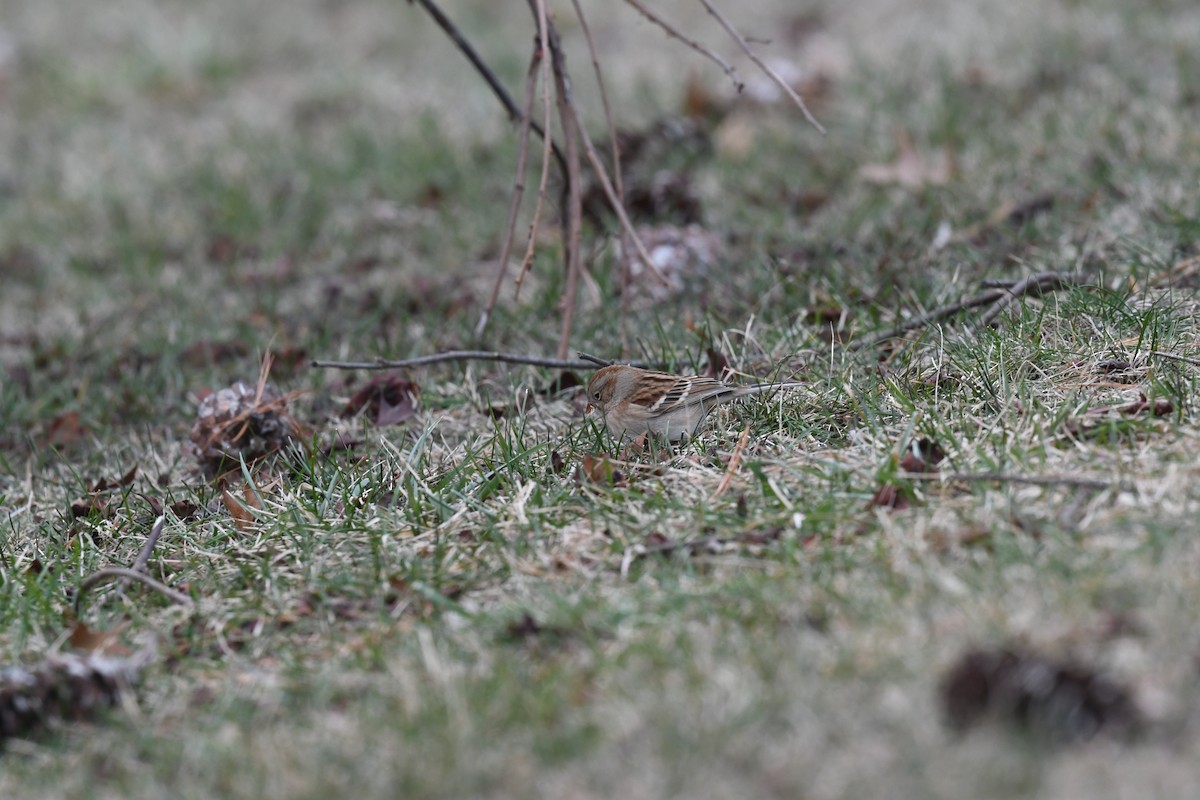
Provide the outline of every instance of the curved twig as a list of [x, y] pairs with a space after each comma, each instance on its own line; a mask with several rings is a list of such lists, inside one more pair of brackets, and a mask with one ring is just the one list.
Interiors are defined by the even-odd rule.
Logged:
[[[1149, 353], [1154, 356], [1188, 364], [1195, 366], [1200, 366], [1200, 358], [1190, 357], [1168, 352], [1155, 350]], [[579, 354], [582, 358], [584, 354]]]
[[1082, 277], [1056, 272], [1042, 272], [1026, 277], [1005, 288], [991, 288], [972, 297], [939, 307], [898, 324], [883, 332], [849, 342], [846, 350], [855, 351], [879, 344], [887, 340], [950, 317], [968, 309], [986, 305], [990, 306], [975, 327], [987, 327], [1015, 299], [1023, 296], [1061, 290], [1083, 284]]
[[531, 59], [525, 89], [525, 105], [518, 137], [518, 156], [508, 222], [499, 256], [497, 260], [496, 276], [491, 293], [475, 329], [475, 335], [478, 339], [484, 332], [493, 313], [505, 275], [514, 240], [516, 227], [524, 194], [530, 130], [532, 121], [532, 110], [534, 93], [537, 81], [537, 71], [542, 58], [541, 47], [537, 47]]
[[976, 326], [980, 328], [990, 325], [1014, 299], [1030, 294], [1038, 294], [1049, 291], [1057, 291], [1076, 285], [1080, 282], [1077, 277], [1057, 272], [1042, 272], [1027, 277], [1017, 282], [1010, 288], [1001, 290], [1001, 296], [995, 299], [991, 307], [981, 317]]
[[1133, 491], [1137, 489], [1131, 483], [1064, 475], [1025, 475], [997, 472], [963, 473], [929, 473], [901, 472], [898, 477], [908, 480], [945, 483], [954, 482], [987, 482], [1008, 483], [1049, 487], [1060, 486], [1085, 489], [1104, 490], [1124, 490]]
[[[547, 192], [550, 152], [548, 140], [543, 142], [543, 151], [538, 191], [529, 228], [526, 251], [514, 282], [514, 302], [518, 301], [524, 280], [531, 267], [537, 243], [537, 235]], [[549, 59], [545, 58], [545, 54], [548, 50], [547, 15], [544, 0], [536, 0], [535, 6], [538, 35], [537, 43], [542, 55], [541, 61], [542, 73], [541, 79], [543, 115], [544, 125], [549, 129], [552, 116], [550, 96], [551, 71]], [[566, 205], [565, 201], [561, 201], [560, 205], [564, 210]], [[563, 213], [563, 225], [567, 216]]]
[[744, 84], [739, 78], [735, 68], [719, 55], [701, 43], [686, 36], [649, 10], [638, 0], [625, 0], [626, 3], [634, 8], [651, 22], [663, 29], [668, 36], [679, 40], [689, 47], [720, 66], [733, 83], [738, 93], [744, 91]]
[[759, 58], [739, 32], [712, 4], [709, 0], [700, 0], [707, 10], [737, 43], [743, 51], [759, 69], [771, 79], [799, 108], [807, 121], [821, 133], [826, 134], [826, 130], [815, 118], [811, 113], [801, 97], [777, 72]]
[[548, 31], [553, 65], [556, 73], [562, 72], [560, 108], [560, 116], [564, 126], [570, 121], [573, 129], [578, 136], [594, 173], [610, 205], [640, 258], [650, 272], [666, 286], [667, 282], [661, 270], [649, 254], [634, 227], [607, 175], [604, 165], [580, 117], [572, 95], [570, 83], [556, 29], [550, 23]]
[[137, 581], [158, 592], [177, 604], [190, 608], [194, 607], [194, 602], [189, 596], [170, 587], [142, 572], [123, 567], [107, 567], [94, 572], [81, 582], [77, 591], [75, 599], [76, 614], [86, 592], [97, 585], [114, 578], [123, 578]]
[[[580, 171], [579, 148], [580, 140], [587, 141], [587, 134], [575, 110], [571, 93], [571, 83], [557, 32], [552, 19], [546, 18], [546, 38], [549, 45], [559, 119], [565, 141], [568, 175], [567, 205], [564, 210], [567, 235], [564, 242], [567, 265], [566, 281], [561, 300], [562, 321], [558, 351], [558, 358], [566, 358], [575, 309], [578, 282], [582, 268], [581, 246], [582, 228], [582, 196], [580, 188]], [[538, 0], [529, 0], [532, 12], [538, 13]]]
[[[486, 361], [565, 369], [589, 369], [597, 365], [606, 366], [612, 363], [579, 353], [580, 361], [532, 356], [521, 354], [490, 351], [470, 351], [458, 350], [399, 360], [377, 359], [373, 361], [334, 361], [312, 360], [309, 366], [326, 368], [374, 370], [422, 366], [451, 361]], [[661, 367], [663, 362], [634, 361], [629, 363], [633, 366], [648, 368]]]
[[577, 356], [584, 361], [590, 362], [602, 368], [604, 367], [611, 366], [614, 362], [600, 358], [590, 354], [581, 351], [577, 351]]
[[[464, 54], [484, 79], [505, 108], [511, 120], [517, 120], [522, 117], [515, 101], [470, 43], [433, 0], [415, 0], [423, 7]], [[558, 162], [563, 180], [567, 179], [568, 172], [565, 157], [551, 137], [551, 147]], [[530, 128], [541, 138], [548, 138], [544, 128], [536, 122], [531, 122]]]

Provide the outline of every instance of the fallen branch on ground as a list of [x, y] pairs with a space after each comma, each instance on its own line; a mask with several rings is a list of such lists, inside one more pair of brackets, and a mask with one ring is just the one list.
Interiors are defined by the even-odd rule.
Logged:
[[[376, 370], [422, 366], [451, 361], [490, 361], [560, 369], [590, 369], [610, 363], [584, 354], [579, 354], [581, 360], [572, 360], [540, 357], [514, 353], [457, 350], [406, 359], [392, 360], [379, 358], [373, 361], [336, 361], [316, 360], [310, 361], [310, 366], [323, 368]], [[629, 365], [645, 368], [662, 368], [663, 362], [629, 361]]]
[[1054, 272], [1044, 272], [1029, 276], [1003, 288], [991, 288], [970, 298], [942, 306], [896, 325], [887, 331], [850, 342], [846, 349], [853, 351], [864, 349], [956, 315], [966, 310], [982, 306], [989, 306], [977, 325], [972, 327], [973, 331], [991, 324], [1013, 300], [1024, 296], [1037, 295], [1085, 284], [1083, 277]]
[[1184, 363], [1196, 366], [1200, 366], [1200, 358], [1195, 358], [1167, 352], [1163, 351], [1151, 351], [1150, 354], [1154, 356]]
[[1131, 484], [1096, 479], [1057, 475], [1030, 476], [995, 472], [971, 473], [927, 473], [905, 472], [899, 475], [904, 479], [943, 483], [954, 482], [984, 482], [1011, 483], [1042, 486], [1062, 486], [1100, 490], [1134, 490]]
[[77, 611], [84, 595], [92, 588], [113, 578], [123, 578], [135, 580], [158, 592], [177, 604], [190, 608], [194, 607], [194, 603], [189, 596], [170, 587], [142, 572], [122, 567], [107, 567], [99, 570], [91, 574], [81, 582], [75, 598]]

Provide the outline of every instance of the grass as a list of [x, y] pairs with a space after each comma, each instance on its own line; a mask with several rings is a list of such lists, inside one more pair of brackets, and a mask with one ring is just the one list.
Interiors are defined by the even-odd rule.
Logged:
[[[1165, 1], [1146, 14], [1115, 3], [915, 4], [881, 18], [816, 5], [819, 39], [771, 45], [830, 75], [820, 138], [783, 110], [742, 106], [712, 131], [712, 149], [673, 155], [691, 166], [707, 227], [727, 244], [724, 260], [680, 297], [630, 312], [629, 353], [700, 371], [712, 346], [748, 375], [794, 377], [804, 389], [721, 410], [693, 443], [662, 456], [620, 453], [571, 396], [538, 394], [556, 376], [537, 369], [456, 363], [410, 373], [422, 392], [416, 418], [387, 428], [337, 414], [368, 375], [311, 369], [307, 359], [416, 355], [469, 344], [502, 235], [514, 145], [496, 107], [416, 9], [385, 4], [181, 8], [124, 0], [124, 16], [61, 22], [48, 7], [18, 8], [10, 23], [20, 56], [1, 86], [0, 243], [0, 650], [6, 663], [33, 664], [64, 646], [73, 591], [95, 569], [134, 562], [161, 504], [171, 510], [150, 571], [195, 598], [194, 614], [140, 587], [95, 589], [81, 605], [88, 626], [159, 648], [130, 707], [7, 742], [0, 791], [4, 797], [593, 797], [984, 797], [1181, 796], [1195, 792], [1195, 514], [1196, 368], [1150, 355], [1151, 350], [1194, 355], [1198, 153], [1194, 8]], [[1143, 739], [1052, 749], [1002, 723], [958, 735], [942, 724], [938, 680], [966, 649], [1011, 644], [1086, 664], [1131, 686], [1150, 721]], [[250, 482], [258, 509], [239, 523], [185, 449], [200, 393], [255, 378], [264, 351], [278, 355], [271, 378], [312, 433], [309, 448], [234, 476], [233, 494]], [[680, 53], [630, 15], [598, 24], [616, 92], [634, 125], [678, 105]], [[970, 333], [957, 320], [919, 330], [901, 344], [852, 352], [829, 338], [863, 336], [977, 291], [981, 282], [1047, 270], [1088, 274], [1087, 285], [1017, 301], [994, 327]], [[505, 291], [488, 346], [546, 354], [557, 340], [558, 254], [552, 225], [520, 301]], [[574, 347], [611, 356], [620, 350], [610, 246], [581, 294]], [[954, 180], [912, 188], [868, 184], [858, 168], [894, 160], [903, 131], [930, 165], [949, 147], [958, 165]], [[487, 6], [467, 26], [512, 79], [527, 30]], [[921, 439], [937, 442], [956, 481], [911, 480], [901, 461]], [[774, 30], [796, 13], [791, 3], [746, 10], [745, 29]], [[726, 492], [716, 492], [745, 428], [749, 438]], [[104, 478], [103, 504], [72, 509]], [[877, 500], [890, 483], [902, 508]], [[983, 479], [984, 472], [1045, 481]]]

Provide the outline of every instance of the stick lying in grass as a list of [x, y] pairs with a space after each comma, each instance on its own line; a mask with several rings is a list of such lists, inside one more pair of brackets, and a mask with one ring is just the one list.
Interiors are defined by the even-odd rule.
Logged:
[[165, 516], [159, 516], [154, 525], [132, 569], [121, 567], [110, 567], [101, 569], [87, 576], [80, 584], [75, 597], [75, 613], [78, 617], [83, 597], [93, 587], [114, 578], [123, 578], [122, 589], [126, 587], [130, 580], [137, 581], [162, 594], [175, 603], [190, 608], [194, 606], [192, 599], [187, 595], [168, 586], [146, 574], [145, 569], [151, 554], [161, 535], [165, 521]]
[[971, 298], [942, 306], [901, 323], [884, 332], [852, 341], [847, 347], [851, 352], [874, 346], [903, 334], [956, 315], [968, 309], [986, 305], [990, 308], [981, 316], [980, 320], [971, 330], [976, 330], [991, 324], [1014, 299], [1029, 295], [1036, 295], [1087, 284], [1084, 277], [1055, 272], [1043, 272], [1024, 278], [1008, 287], [989, 289]]
[[[1189, 364], [1195, 366], [1200, 366], [1200, 358], [1195, 358], [1172, 353], [1163, 351], [1151, 351], [1150, 355], [1166, 359]], [[581, 357], [584, 355], [580, 353]]]
[[[451, 361], [491, 361], [560, 369], [584, 369], [607, 366], [611, 363], [580, 352], [578, 360], [540, 357], [523, 354], [489, 351], [454, 350], [406, 359], [393, 360], [378, 358], [373, 361], [345, 361], [311, 360], [310, 366], [322, 368], [376, 370], [422, 366]], [[647, 368], [662, 367], [662, 362], [632, 361], [629, 365]]]

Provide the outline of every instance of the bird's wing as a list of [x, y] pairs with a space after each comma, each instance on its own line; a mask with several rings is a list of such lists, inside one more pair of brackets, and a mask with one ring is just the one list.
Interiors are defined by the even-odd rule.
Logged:
[[691, 404], [707, 402], [735, 392], [734, 388], [726, 385], [714, 379], [696, 376], [677, 380], [673, 387], [665, 393], [647, 410], [651, 413], [656, 414], [667, 413], [674, 409]]

